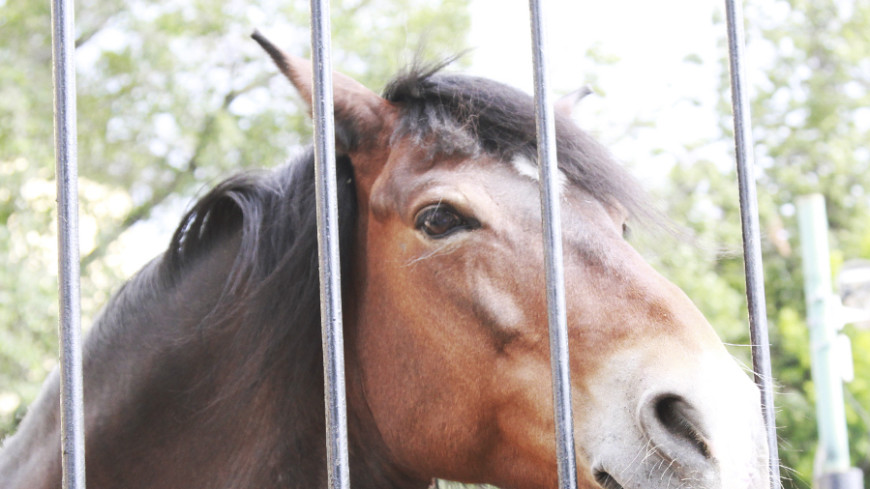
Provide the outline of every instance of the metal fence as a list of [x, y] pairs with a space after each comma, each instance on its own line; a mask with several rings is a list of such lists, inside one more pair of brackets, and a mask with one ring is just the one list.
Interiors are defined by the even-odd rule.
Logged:
[[[52, 20], [55, 103], [55, 136], [58, 198], [61, 376], [63, 489], [85, 489], [84, 438], [80, 315], [76, 127], [73, 0], [52, 0]], [[329, 0], [311, 0], [311, 35], [315, 87], [313, 104], [318, 232], [327, 430], [328, 481], [331, 489], [350, 488], [347, 435], [338, 237], [329, 9]], [[577, 489], [574, 448], [559, 201], [555, 174], [557, 168], [553, 109], [549, 90], [543, 0], [530, 0], [531, 31], [533, 44], [535, 93], [548, 307], [559, 479], [560, 489]], [[753, 361], [756, 382], [761, 391], [763, 415], [768, 431], [770, 481], [772, 489], [780, 486], [768, 337], [748, 101], [743, 63], [743, 19], [740, 1], [726, 0], [735, 138]]]
[[52, 31], [54, 99], [54, 122], [58, 209], [59, 280], [60, 310], [59, 334], [61, 347], [60, 364], [61, 386], [61, 412], [63, 489], [85, 489], [84, 419], [80, 311], [80, 267], [78, 221], [76, 111], [74, 21], [73, 0], [52, 0]]
[[746, 282], [752, 351], [753, 369], [756, 383], [761, 391], [762, 413], [766, 429], [769, 449], [769, 466], [770, 488], [775, 489], [780, 488], [779, 461], [777, 443], [772, 381], [760, 237], [749, 104], [744, 67], [744, 42], [742, 3], [736, 0], [726, 0], [726, 8], [735, 141]]

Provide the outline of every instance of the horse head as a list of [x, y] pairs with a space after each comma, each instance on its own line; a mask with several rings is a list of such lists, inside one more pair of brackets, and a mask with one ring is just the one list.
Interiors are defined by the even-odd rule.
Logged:
[[[351, 417], [378, 435], [385, 459], [400, 473], [419, 481], [436, 477], [495, 484], [509, 489], [556, 487], [556, 459], [533, 105], [530, 96], [490, 80], [441, 73], [438, 68], [413, 70], [392, 82], [381, 97], [345, 75], [334, 75], [336, 147], [352, 161], [358, 212], [350, 276], [352, 293], [346, 299], [346, 347]], [[557, 119], [557, 137], [577, 465], [580, 486], [616, 489], [691, 487], [734, 489], [766, 488], [767, 447], [763, 431], [758, 390], [730, 356], [709, 323], [681, 290], [657, 273], [624, 238], [625, 222], [647, 212], [636, 186], [612, 160], [608, 153], [562, 113]], [[306, 101], [312, 97], [311, 66], [307, 61], [283, 53], [261, 36], [255, 35]]]

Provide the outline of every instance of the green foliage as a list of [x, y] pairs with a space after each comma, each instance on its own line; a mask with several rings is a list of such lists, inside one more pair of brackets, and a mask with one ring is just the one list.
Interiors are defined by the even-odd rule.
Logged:
[[[77, 3], [77, 87], [83, 271], [82, 284], [83, 323], [87, 325], [124, 277], [139, 267], [119, 250], [141, 239], [141, 226], [171, 227], [187, 201], [201, 189], [240, 169], [277, 166], [310, 136], [309, 124], [296, 94], [249, 35], [256, 26], [290, 52], [306, 56], [309, 44], [307, 3], [198, 0], [164, 1], [83, 0]], [[6, 259], [0, 273], [0, 440], [11, 431], [56, 360], [57, 294], [51, 73], [50, 2], [1, 2], [0, 13], [3, 38], [0, 49], [0, 251]], [[377, 90], [399, 69], [411, 61], [421, 45], [423, 59], [435, 59], [462, 51], [470, 24], [466, 0], [452, 0], [436, 3], [419, 0], [346, 0], [332, 2], [334, 65]], [[162, 245], [144, 249], [139, 245], [143, 261], [158, 254]]]
[[[786, 487], [810, 487], [817, 441], [814, 391], [810, 373], [810, 354], [795, 206], [798, 196], [817, 192], [825, 196], [831, 228], [830, 239], [834, 269], [846, 258], [870, 258], [869, 200], [866, 189], [870, 188], [870, 109], [870, 41], [870, 3], [857, 1], [780, 0], [748, 2], [746, 7], [748, 54], [756, 62], [751, 65], [753, 130], [756, 141], [757, 178], [768, 317], [771, 329], [773, 370], [777, 383], [777, 421], [781, 443], [780, 450]], [[660, 191], [668, 213], [686, 223], [696, 237], [694, 254], [682, 252], [683, 244], [659, 250], [658, 266], [690, 295], [729, 343], [747, 344], [742, 256], [732, 252], [741, 248], [735, 172], [729, 160], [710, 162], [690, 151], [672, 170], [668, 187]], [[852, 340], [855, 360], [855, 380], [846, 386], [847, 416], [853, 465], [870, 472], [870, 414], [870, 360], [870, 331], [846, 328]], [[727, 82], [727, 66], [722, 58], [721, 138], [731, 137], [730, 91]], [[746, 348], [733, 350], [738, 357], [746, 359]], [[725, 253], [714, 253], [719, 246]]]

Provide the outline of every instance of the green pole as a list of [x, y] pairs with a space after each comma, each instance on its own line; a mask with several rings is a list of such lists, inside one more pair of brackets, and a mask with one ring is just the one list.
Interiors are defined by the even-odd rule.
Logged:
[[817, 421], [819, 441], [815, 479], [819, 488], [861, 487], [861, 471], [851, 468], [844, 405], [842, 363], [836, 352], [836, 341], [841, 325], [836, 316], [839, 304], [833, 293], [828, 238], [828, 225], [824, 197], [818, 193], [798, 198], [797, 206], [803, 262], [805, 296], [810, 336], [812, 375], [816, 396]]

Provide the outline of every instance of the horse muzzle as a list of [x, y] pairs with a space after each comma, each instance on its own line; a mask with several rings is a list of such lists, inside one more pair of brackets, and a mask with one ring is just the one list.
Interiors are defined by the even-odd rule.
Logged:
[[624, 409], [608, 409], [584, 430], [594, 441], [587, 452], [593, 477], [604, 489], [770, 489], [767, 474], [768, 450], [761, 416], [759, 391], [726, 354], [705, 365], [695, 365], [690, 371], [668, 372], [643, 376], [632, 382], [610, 385], [610, 393], [623, 389]]

